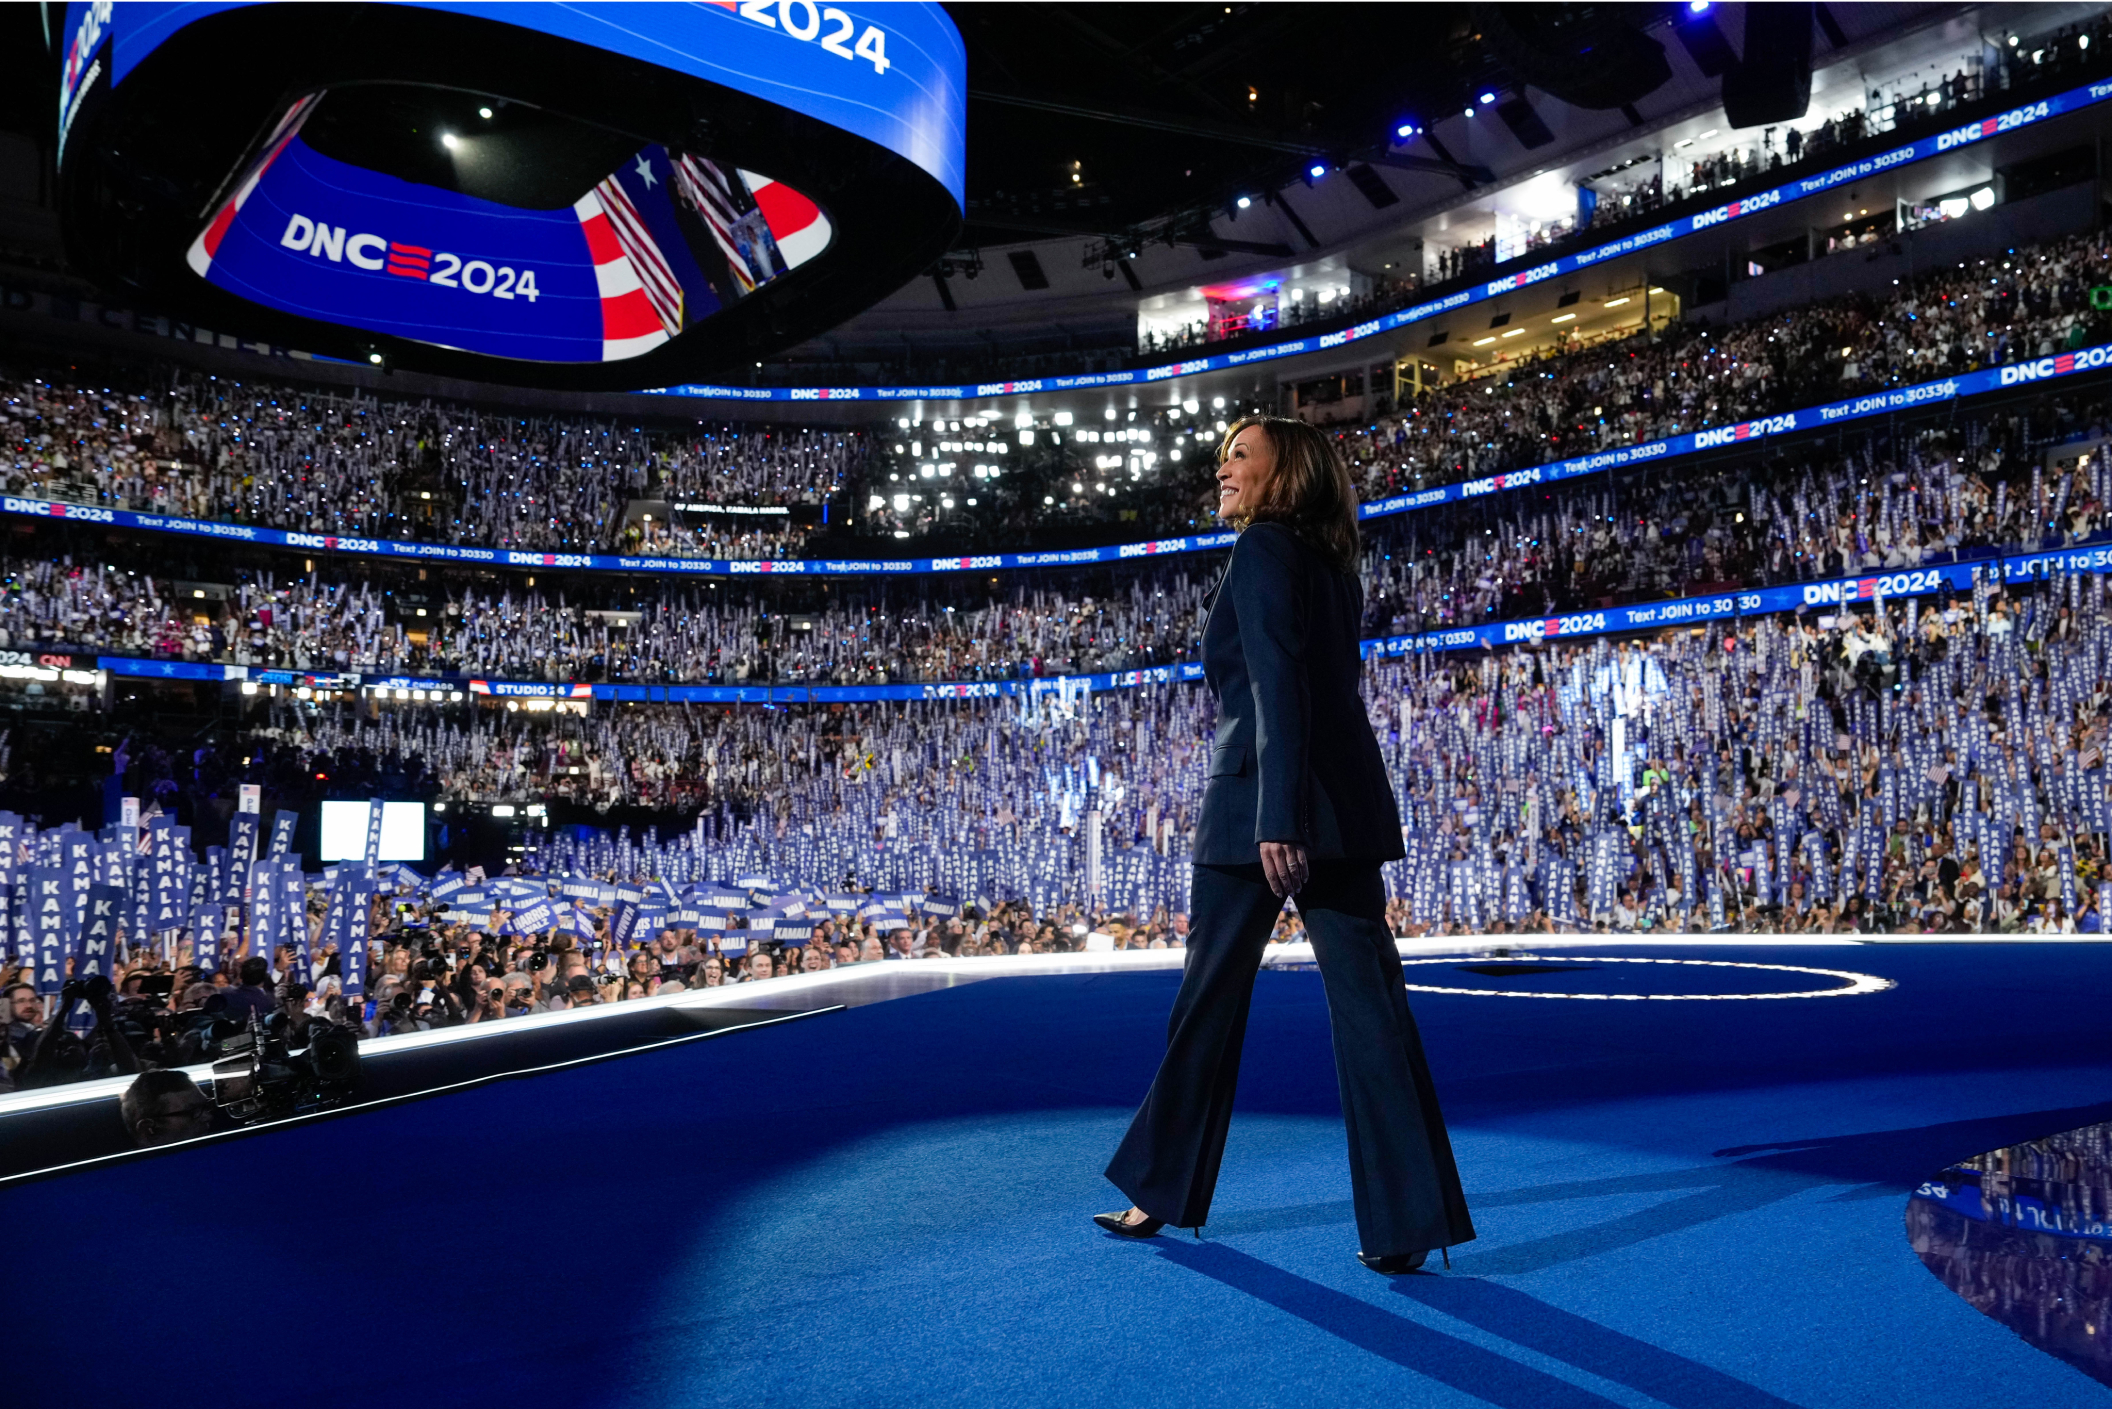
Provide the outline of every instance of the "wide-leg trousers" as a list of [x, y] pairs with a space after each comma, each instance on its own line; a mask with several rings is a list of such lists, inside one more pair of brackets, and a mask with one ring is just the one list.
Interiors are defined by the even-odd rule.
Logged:
[[[1296, 900], [1323, 976], [1345, 1124], [1360, 1251], [1375, 1256], [1412, 1253], [1464, 1243], [1475, 1236], [1418, 1032], [1406, 1001], [1403, 968], [1384, 917], [1384, 891], [1376, 862], [1316, 861]], [[1263, 951], [1284, 902], [1271, 891], [1260, 865], [1195, 866], [1185, 973], [1169, 1019], [1168, 1052], [1105, 1176], [1147, 1214], [1181, 1228], [1206, 1224], [1227, 1136], [1253, 987]]]

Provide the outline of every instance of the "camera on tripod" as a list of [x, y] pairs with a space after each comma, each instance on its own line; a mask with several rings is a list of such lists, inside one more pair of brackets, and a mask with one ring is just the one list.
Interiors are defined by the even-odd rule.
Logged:
[[286, 1016], [281, 1012], [264, 1021], [251, 1014], [248, 1031], [226, 1037], [220, 1044], [222, 1056], [213, 1065], [214, 1102], [236, 1125], [275, 1120], [340, 1105], [356, 1091], [361, 1073], [356, 1033], [348, 1028], [317, 1019], [306, 1026], [306, 1045], [296, 1052], [288, 1049]]

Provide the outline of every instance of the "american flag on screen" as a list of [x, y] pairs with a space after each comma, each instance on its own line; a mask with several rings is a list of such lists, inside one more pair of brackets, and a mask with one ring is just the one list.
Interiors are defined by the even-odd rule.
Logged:
[[595, 192], [624, 253], [629, 259], [669, 338], [680, 332], [683, 326], [684, 291], [678, 279], [630, 198], [613, 175], [596, 185]]

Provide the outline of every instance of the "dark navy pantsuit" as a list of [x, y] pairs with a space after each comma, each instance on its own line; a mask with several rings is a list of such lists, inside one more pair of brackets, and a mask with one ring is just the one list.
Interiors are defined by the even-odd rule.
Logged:
[[1404, 854], [1400, 821], [1386, 765], [1360, 692], [1362, 595], [1357, 579], [1286, 524], [1264, 521], [1241, 531], [1205, 625], [1202, 644], [1206, 678], [1219, 703], [1197, 833], [1186, 972], [1171, 1015], [1167, 1056], [1106, 1174], [1146, 1214], [1180, 1227], [1207, 1221], [1229, 1125], [1252, 989], [1262, 952], [1283, 903], [1264, 879], [1260, 847], [1273, 842], [1304, 849], [1311, 877], [1295, 897], [1322, 969], [1346, 1127], [1360, 1251], [1375, 1256], [1422, 1252], [1475, 1237], [1416, 1027], [1407, 1006], [1402, 965], [1385, 919], [1380, 864]]
[[[1402, 965], [1383, 915], [1384, 897], [1376, 862], [1318, 861], [1296, 899], [1321, 968], [1335, 1052], [1360, 1250], [1373, 1255], [1416, 1252], [1466, 1242], [1475, 1237], [1420, 1040], [1406, 1001]], [[1252, 990], [1262, 953], [1283, 903], [1254, 865], [1195, 867], [1190, 941], [1183, 980], [1169, 1020], [1168, 1050], [1152, 1087], [1105, 1173], [1144, 1212], [1180, 1227], [1206, 1224], [1227, 1136]]]

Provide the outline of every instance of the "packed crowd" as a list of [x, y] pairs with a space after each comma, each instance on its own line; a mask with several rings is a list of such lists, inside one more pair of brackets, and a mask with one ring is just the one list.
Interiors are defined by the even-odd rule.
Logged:
[[[1365, 696], [1401, 808], [1407, 859], [1387, 866], [1391, 921], [1401, 935], [1730, 930], [1806, 933], [2102, 933], [2112, 896], [2112, 811], [2104, 755], [2112, 724], [2112, 616], [2104, 576], [2096, 574], [1690, 628], [1637, 639], [1374, 661]], [[288, 717], [244, 746], [321, 769], [348, 752], [416, 757], [449, 800], [599, 797], [690, 819], [713, 872], [781, 876], [804, 893], [949, 897], [931, 911], [823, 913], [787, 940], [672, 925], [631, 947], [611, 942], [606, 906], [575, 930], [511, 935], [490, 917], [468, 918], [406, 885], [377, 904], [368, 1007], [346, 1002], [333, 956], [319, 943], [303, 967], [290, 949], [211, 972], [168, 946], [132, 951], [87, 1030], [66, 1029], [59, 1009], [0, 973], [10, 1011], [0, 1068], [25, 1085], [186, 1061], [247, 1011], [343, 1023], [377, 1034], [480, 1021], [875, 960], [1179, 944], [1210, 702], [1200, 688], [1162, 685], [1092, 695], [1065, 688], [990, 700], [765, 712], [644, 707], [582, 718], [487, 715], [462, 726], [322, 714]], [[654, 875], [626, 843], [596, 870], [607, 880]], [[522, 869], [576, 875], [582, 859], [531, 848]], [[318, 888], [308, 903], [313, 938], [327, 902]]]
[[583, 682], [864, 684], [999, 679], [1138, 668], [1185, 657], [1199, 626], [1209, 569], [1148, 571], [1093, 583], [1074, 578], [850, 583], [820, 593], [810, 610], [761, 591], [650, 583], [646, 592], [613, 591], [569, 601], [562, 590], [461, 584], [419, 596], [425, 607], [373, 582], [244, 572], [225, 597], [193, 597], [171, 579], [102, 563], [80, 567], [64, 559], [0, 559], [0, 649], [63, 644], [98, 652], [293, 669]]
[[[1117, 427], [1041, 427], [1007, 456], [1002, 479], [903, 458], [926, 434], [921, 422], [904, 435], [803, 428], [628, 429], [584, 418], [517, 418], [463, 408], [185, 376], [155, 388], [61, 385], [19, 373], [0, 392], [0, 492], [287, 528], [538, 549], [758, 557], [798, 555], [814, 526], [792, 515], [742, 520], [670, 511], [674, 503], [856, 506], [832, 529], [896, 540], [936, 534], [1021, 547], [1053, 531], [1139, 536], [1190, 531], [1207, 521], [1202, 475], [1220, 415], [1194, 406], [1141, 414]], [[1929, 272], [1882, 295], [1828, 303], [1721, 328], [1682, 324], [1499, 367], [1337, 432], [1365, 498], [1444, 484], [2112, 339], [2112, 313], [2092, 308], [2088, 291], [2112, 275], [2103, 238], [2082, 236]]]
[[[68, 558], [0, 557], [0, 649], [52, 646], [260, 667], [546, 681], [828, 685], [1009, 680], [1145, 668], [1190, 658], [1219, 560], [1215, 555], [1025, 575], [854, 579], [843, 583], [494, 585], [444, 571], [365, 577], [334, 561], [298, 577], [247, 568], [206, 592], [141, 555], [131, 566], [77, 565]], [[1522, 504], [1470, 499], [1366, 524], [1364, 633], [1381, 637], [2074, 545], [2102, 538], [2112, 478], [2103, 444], [2112, 434], [2112, 408], [2091, 392], [2060, 388], [1996, 411], [1858, 431], [1768, 460], [1637, 467], [1539, 489]]]
[[[1760, 177], [1846, 158], [1848, 150], [1875, 137], [1908, 138], [1955, 120], [1958, 110], [1995, 94], [2015, 103], [2102, 70], [2112, 23], [2101, 14], [2033, 36], [2009, 36], [1999, 45], [1976, 43], [1941, 62], [1925, 62], [1910, 73], [1871, 79], [1862, 103], [1809, 115], [1804, 123], [1765, 127], [1755, 141], [1740, 132], [1712, 131], [1676, 142], [1663, 156], [1638, 158], [1580, 181], [1593, 195], [1588, 211], [1532, 224], [1501, 243], [1494, 235], [1448, 247], [1431, 240], [1424, 270], [1391, 280], [1346, 302], [1282, 306], [1270, 329], [1388, 313], [1423, 296], [1425, 290], [1584, 236], [1583, 244], [1618, 233], [1617, 226]], [[874, 380], [908, 384], [1006, 380], [1110, 370], [1185, 349], [1246, 336], [1249, 328], [1214, 332], [1206, 319], [1179, 327], [1148, 329], [1132, 346], [961, 357], [884, 358], [843, 365], [769, 365], [763, 373], [782, 385], [852, 384]]]
[[1878, 299], [1840, 300], [1723, 328], [1681, 325], [1517, 367], [1502, 375], [1447, 385], [1392, 418], [1341, 433], [1366, 499], [1643, 442], [1884, 388], [1919, 383], [1974, 369], [2042, 356], [2112, 337], [2112, 321], [2091, 306], [2089, 290], [2112, 273], [2112, 244], [2084, 235], [2000, 258], [1932, 271]]
[[246, 1035], [253, 1015], [296, 1051], [326, 1024], [369, 1038], [579, 1009], [868, 963], [1106, 950], [1182, 948], [1188, 931], [1185, 914], [1104, 915], [1067, 902], [1038, 913], [1021, 903], [999, 903], [946, 916], [902, 913], [898, 919], [850, 914], [829, 915], [786, 941], [761, 928], [750, 935], [738, 919], [725, 930], [665, 929], [626, 945], [614, 939], [611, 906], [593, 908], [585, 932], [512, 933], [509, 911], [484, 926], [450, 918], [447, 903], [427, 900], [405, 885], [372, 900], [364, 993], [346, 995], [343, 957], [323, 933], [326, 892], [312, 890], [308, 954], [290, 945], [274, 946], [272, 955], [201, 963], [191, 939], [126, 947], [104, 985], [73, 980], [59, 994], [40, 994], [26, 962], [0, 961], [0, 1093], [196, 1065], [226, 1055], [228, 1039]]
[[[2112, 340], [2112, 311], [2092, 307], [2089, 291], [2112, 277], [2112, 244], [2093, 234], [1931, 271], [1876, 296], [1840, 300], [1722, 327], [1676, 324], [1498, 365], [1485, 374], [1430, 389], [1410, 403], [1334, 428], [1337, 441], [1365, 501], [1635, 444]], [[1039, 428], [996, 480], [924, 476], [904, 455], [922, 434], [966, 433], [959, 423], [914, 427], [890, 441], [904, 452], [874, 456], [862, 496], [872, 532], [912, 537], [949, 530], [971, 545], [1027, 545], [1055, 526], [1076, 531], [1097, 524], [1106, 538], [1183, 534], [1209, 525], [1207, 483], [1200, 473], [1231, 410], [1190, 403], [1158, 412], [1132, 412], [1114, 424]]]
[[[2076, 576], [2009, 593], [1985, 584], [1969, 595], [1683, 630], [1650, 641], [1578, 643], [1465, 660], [1436, 655], [1372, 663], [1365, 687], [1402, 803], [1411, 857], [1389, 871], [1405, 922], [1421, 930], [1589, 927], [2091, 931], [2101, 923], [2107, 823], [2103, 742], [2112, 714], [2112, 629], [2101, 576]], [[455, 797], [593, 796], [711, 815], [743, 864], [822, 882], [865, 867], [860, 883], [1027, 897], [1044, 906], [1076, 895], [1085, 861], [1076, 840], [1089, 810], [1100, 815], [1127, 898], [1179, 909], [1181, 859], [1197, 803], [1208, 700], [1200, 689], [1177, 687], [771, 713], [641, 707], [581, 720], [515, 719], [459, 725], [305, 716], [284, 725], [277, 744], [316, 762], [343, 748], [419, 755]]]
[[[2104, 759], [2112, 724], [2112, 612], [2103, 575], [2073, 575], [2010, 592], [1985, 581], [1968, 593], [1461, 659], [1434, 655], [1374, 664], [1365, 695], [1401, 807], [1407, 859], [1387, 866], [1390, 922], [1402, 936], [1719, 930], [1806, 933], [2102, 933], [2112, 898], [2112, 805]], [[322, 922], [329, 893], [308, 892], [309, 950], [199, 964], [187, 942], [124, 947], [110, 978], [42, 996], [17, 962], [0, 965], [0, 1088], [40, 1086], [207, 1061], [255, 1015], [298, 1045], [310, 1024], [374, 1037], [617, 1002], [868, 962], [1184, 944], [1185, 872], [1206, 733], [1202, 690], [1163, 686], [1094, 697], [1053, 691], [1022, 700], [765, 714], [640, 711], [586, 721], [519, 721], [446, 739], [357, 720], [275, 743], [314, 763], [340, 747], [420, 752], [460, 796], [547, 794], [561, 779], [565, 729], [589, 759], [660, 757], [704, 786], [650, 800], [698, 815], [697, 846], [728, 876], [758, 870], [901, 905], [818, 911], [784, 938], [673, 923], [621, 944], [609, 906], [587, 910], [579, 928], [515, 934], [507, 910], [472, 919], [403, 878], [373, 899], [367, 992], [351, 999]], [[178, 1110], [190, 1092], [168, 1079], [127, 1110], [137, 1139], [204, 1117]], [[643, 882], [657, 867], [624, 839], [597, 874]], [[529, 851], [521, 870], [575, 876], [585, 848]], [[1091, 894], [1081, 833], [1097, 826], [1109, 843]], [[1294, 912], [1274, 938], [1300, 937]], [[968, 897], [920, 908], [915, 896]]]
[[1686, 930], [1738, 924], [1799, 932], [2097, 932], [2102, 926], [2108, 823], [2102, 749], [2112, 706], [2103, 577], [2068, 577], [2014, 597], [1984, 585], [1968, 596], [1677, 632], [1648, 643], [1596, 643], [1463, 663], [1424, 661], [1408, 668], [1390, 714], [1412, 743], [1398, 780], [1412, 833], [1404, 887], [1420, 923], [1461, 928], [1579, 926]]
[[[681, 818], [715, 870], [894, 902], [821, 912], [785, 933], [668, 925], [626, 944], [607, 905], [586, 909], [581, 927], [517, 933], [505, 909], [473, 920], [408, 881], [372, 900], [368, 991], [351, 997], [323, 925], [330, 894], [307, 891], [308, 949], [204, 963], [189, 943], [129, 946], [110, 977], [41, 995], [18, 960], [0, 963], [0, 1090], [204, 1061], [251, 1017], [380, 1037], [892, 960], [1180, 946], [1211, 702], [1200, 687], [1164, 684], [1096, 693], [1045, 676], [1163, 663], [1191, 654], [1212, 573], [1156, 564], [1087, 593], [1064, 579], [848, 589], [802, 613], [707, 587], [588, 605], [553, 592], [445, 583], [414, 608], [375, 582], [241, 571], [228, 596], [185, 595], [172, 574], [27, 556], [0, 564], [0, 649], [43, 642], [244, 664], [575, 680], [858, 682], [1022, 678], [1024, 693], [964, 700], [756, 710], [638, 705], [578, 714], [372, 712], [274, 701], [238, 742], [167, 759], [149, 800], [192, 806], [244, 779], [361, 770], [450, 805], [551, 800]], [[1402, 813], [1406, 859], [1387, 866], [1389, 920], [1402, 936], [1717, 930], [1807, 933], [2105, 933], [2112, 904], [2112, 602], [2098, 573], [2007, 586], [1985, 572], [1971, 591], [1750, 618], [1632, 638], [1373, 660], [1363, 688]], [[180, 378], [151, 393], [65, 388], [24, 375], [0, 390], [0, 489], [271, 526], [512, 546], [730, 556], [796, 554], [803, 527], [635, 515], [635, 499], [808, 506], [861, 489], [876, 463], [864, 434], [738, 427], [661, 431]], [[1506, 505], [1482, 500], [1375, 526], [1366, 554], [1367, 632], [1390, 633], [2101, 540], [2108, 493], [2106, 407], [2052, 396], [2025, 408], [1852, 436], [1760, 467], [1643, 470]], [[1681, 328], [1512, 368], [1338, 435], [1366, 495], [1377, 496], [2108, 340], [2088, 290], [2107, 276], [2112, 245], [2085, 237], [1931, 273], [1891, 293], [1721, 329]], [[1206, 462], [1215, 419], [1192, 409], [1144, 422], [1168, 469]], [[1789, 162], [1864, 136], [1860, 112], [1784, 145]], [[1942, 111], [1973, 98], [1962, 73], [1893, 104]], [[626, 842], [599, 879], [642, 883], [656, 873]], [[581, 853], [530, 849], [525, 874], [576, 875]], [[2068, 31], [2031, 63], [2081, 61]], [[1695, 167], [1695, 182], [1742, 180], [1742, 168]]]
[[[20, 372], [0, 382], [0, 490], [10, 494], [301, 531], [566, 551], [613, 551], [651, 532], [626, 514], [632, 500], [683, 500], [742, 505], [820, 504], [857, 478], [868, 444], [862, 431], [703, 424], [679, 430], [621, 426], [587, 417], [517, 417], [431, 401], [414, 402], [189, 374], [136, 375], [126, 387], [62, 385]], [[688, 525], [675, 548], [787, 553], [788, 519], [771, 534]]]
[[2102, 443], [2112, 431], [2112, 407], [2092, 397], [2055, 398], [2029, 406], [1902, 432], [1872, 431], [1773, 461], [1647, 469], [1555, 489], [1511, 513], [1464, 505], [1438, 513], [1409, 515], [1398, 527], [1371, 533], [1364, 569], [1369, 634], [1399, 634], [1884, 570], [1911, 569], [2001, 553], [2038, 551], [2100, 540], [2112, 484]]
[[[1197, 770], [1208, 722], [1204, 699], [1193, 689], [1130, 689], [1092, 697], [1061, 687], [964, 706], [953, 700], [769, 709], [632, 705], [582, 716], [477, 711], [462, 719], [281, 707], [246, 737], [259, 776], [283, 759], [299, 770], [334, 772], [348, 759], [414, 758], [431, 774], [433, 795], [449, 803], [562, 801], [715, 818], [733, 850], [725, 866], [834, 883], [850, 872], [864, 885], [897, 890], [937, 883], [936, 867], [978, 866], [1003, 851], [1010, 869], [957, 886], [960, 893], [1027, 894], [1049, 874], [1067, 875], [1084, 861], [1076, 840], [1088, 809], [1098, 810], [1110, 845], [1172, 854], [1192, 822], [1186, 775]], [[796, 864], [772, 849], [779, 845], [802, 853]], [[895, 843], [895, 850], [874, 854], [874, 843]]]

